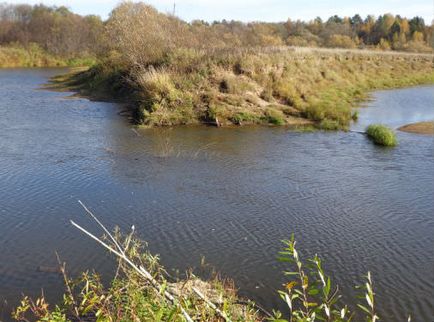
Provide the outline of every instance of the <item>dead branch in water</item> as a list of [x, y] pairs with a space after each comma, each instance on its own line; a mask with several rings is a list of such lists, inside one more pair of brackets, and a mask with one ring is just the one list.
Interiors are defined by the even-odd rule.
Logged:
[[[147, 280], [148, 280], [157, 292], [161, 294], [173, 304], [178, 306], [185, 318], [189, 322], [193, 322], [192, 319], [182, 306], [180, 300], [175, 297], [172, 293], [168, 292], [164, 286], [162, 285], [141, 265], [137, 266], [126, 254], [127, 249], [135, 229], [132, 225], [132, 232], [128, 235], [126, 247], [124, 249], [113, 235], [109, 231], [89, 209], [79, 200], [79, 202], [89, 216], [98, 224], [113, 243], [115, 247], [114, 248], [79, 225], [71, 220], [71, 224], [101, 245], [119, 258], [127, 263], [130, 267]], [[193, 287], [192, 290], [207, 306], [213, 310], [222, 318], [227, 322], [231, 322], [230, 318], [213, 303], [202, 294], [198, 289]]]
[[80, 201], [79, 202], [80, 204], [85, 210], [98, 224], [104, 231], [114, 243], [118, 250], [116, 250], [112, 247], [82, 227], [71, 220], [71, 224], [77, 228], [91, 238], [100, 244], [119, 258], [124, 261], [133, 269], [140, 275], [150, 282], [154, 288], [158, 291], [159, 294], [163, 294], [165, 298], [175, 305], [178, 306], [185, 318], [189, 322], [193, 322], [193, 320], [185, 310], [182, 306], [179, 300], [177, 299], [170, 293], [156, 280], [152, 276], [143, 266], [138, 266], [131, 261], [125, 254], [125, 251], [119, 244], [113, 236], [88, 208]]

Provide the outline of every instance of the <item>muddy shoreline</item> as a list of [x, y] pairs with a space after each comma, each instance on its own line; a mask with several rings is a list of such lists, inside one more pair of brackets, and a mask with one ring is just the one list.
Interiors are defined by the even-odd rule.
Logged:
[[398, 130], [403, 132], [419, 134], [428, 135], [434, 135], [434, 121], [425, 121], [427, 122], [422, 122], [414, 123], [402, 126], [403, 127], [398, 128]]

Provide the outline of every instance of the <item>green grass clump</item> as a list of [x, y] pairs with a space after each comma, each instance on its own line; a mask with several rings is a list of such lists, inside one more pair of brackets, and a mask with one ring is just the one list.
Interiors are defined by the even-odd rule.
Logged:
[[354, 111], [351, 116], [351, 117], [354, 122], [357, 122], [359, 118], [359, 111]]
[[251, 123], [255, 123], [258, 121], [258, 117], [255, 115], [251, 114], [247, 112], [237, 112], [231, 119], [232, 123], [239, 125], [240, 125], [244, 122]]
[[273, 90], [274, 95], [283, 100], [287, 105], [295, 107], [300, 107], [302, 104], [301, 99], [299, 94], [294, 87], [294, 83], [293, 85], [290, 81], [283, 79], [281, 80], [276, 82], [274, 88], [274, 92]]
[[339, 123], [337, 121], [328, 119], [325, 119], [320, 122], [319, 127], [321, 130], [330, 131], [336, 131], [340, 129], [341, 127]]
[[262, 119], [266, 122], [270, 124], [277, 125], [283, 125], [286, 123], [285, 120], [283, 112], [279, 110], [272, 108], [270, 108], [266, 110], [265, 114]]
[[374, 124], [367, 127], [366, 132], [368, 136], [375, 144], [385, 146], [390, 146], [392, 147], [397, 145], [398, 144], [396, 136], [392, 129], [384, 125], [378, 124]]

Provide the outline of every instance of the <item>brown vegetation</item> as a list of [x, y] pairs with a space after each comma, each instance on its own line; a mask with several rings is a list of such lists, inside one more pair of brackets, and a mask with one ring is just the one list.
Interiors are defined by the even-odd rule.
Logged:
[[[95, 16], [81, 16], [73, 13], [65, 7], [49, 7], [41, 4], [32, 6], [23, 4], [16, 5], [0, 3], [0, 48], [5, 47], [12, 48], [23, 51], [33, 51], [36, 46], [47, 58], [47, 62], [51, 62], [51, 57], [55, 57], [57, 61], [52, 63], [55, 67], [60, 60], [67, 60], [94, 57], [101, 52], [103, 37], [103, 23], [99, 17]], [[8, 56], [2, 56], [0, 62], [0, 66], [13, 66], [17, 61], [8, 62]], [[28, 60], [22, 60], [24, 66], [28, 66]], [[46, 64], [36, 64], [43, 66]]]

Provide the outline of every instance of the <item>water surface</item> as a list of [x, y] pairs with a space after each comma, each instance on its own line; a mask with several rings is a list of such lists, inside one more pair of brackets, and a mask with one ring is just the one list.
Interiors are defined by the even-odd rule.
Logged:
[[[56, 266], [55, 250], [67, 263], [72, 275], [86, 269], [96, 269], [109, 279], [113, 271], [113, 258], [73, 228], [68, 221], [72, 219], [98, 233], [97, 229], [84, 214], [77, 201], [82, 200], [110, 227], [118, 225], [125, 231], [134, 223], [140, 237], [148, 241], [151, 251], [161, 254], [163, 263], [171, 270], [198, 266], [202, 256], [219, 271], [235, 280], [241, 294], [252, 298], [269, 308], [281, 304], [275, 292], [284, 281], [281, 272], [286, 266], [276, 263], [276, 254], [281, 246], [280, 241], [295, 233], [303, 257], [319, 253], [324, 260], [326, 269], [348, 298], [355, 295], [353, 287], [369, 269], [373, 273], [381, 315], [385, 321], [406, 321], [406, 314], [412, 313], [414, 321], [430, 321], [434, 315], [434, 157], [432, 137], [398, 132], [400, 145], [394, 149], [377, 147], [359, 133], [296, 133], [284, 128], [261, 127], [226, 129], [198, 127], [133, 131], [125, 118], [118, 115], [121, 108], [113, 104], [92, 102], [82, 99], [65, 99], [66, 94], [39, 90], [39, 85], [61, 70], [0, 70], [0, 301], [4, 307], [0, 320], [7, 320], [7, 308], [15, 304], [22, 293], [37, 295], [42, 287], [49, 299], [57, 299], [63, 281], [56, 275], [37, 272], [37, 266]], [[365, 111], [388, 109], [392, 99], [395, 112], [407, 115], [392, 126], [413, 122], [413, 115], [428, 115], [434, 105], [433, 86], [374, 93], [375, 101], [361, 113], [360, 127], [365, 125]]]
[[369, 125], [373, 123], [382, 123], [396, 129], [404, 125], [425, 121], [433, 121], [434, 119], [434, 88], [433, 86], [421, 86], [395, 90], [387, 90], [374, 92], [371, 96], [369, 102], [362, 104], [365, 108], [359, 108], [359, 119], [357, 123], [353, 124], [352, 129], [362, 131]]

